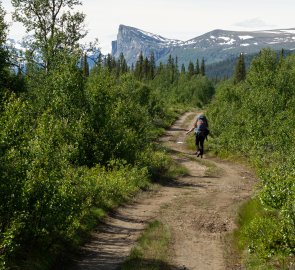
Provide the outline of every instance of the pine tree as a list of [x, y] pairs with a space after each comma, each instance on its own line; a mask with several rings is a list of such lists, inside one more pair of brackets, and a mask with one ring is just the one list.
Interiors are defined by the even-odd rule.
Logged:
[[199, 61], [198, 58], [196, 62], [195, 74], [198, 75], [200, 74], [200, 70]]
[[136, 63], [135, 68], [134, 74], [137, 79], [141, 80], [143, 77], [143, 64], [144, 60], [142, 52], [140, 52], [140, 54]]
[[175, 59], [174, 71], [175, 77], [175, 81], [178, 81], [179, 75], [178, 59], [177, 55]]
[[175, 80], [175, 64], [174, 59], [170, 54], [168, 62], [168, 67], [170, 75], [170, 79], [171, 85]]
[[96, 63], [96, 65], [98, 68], [99, 71], [101, 69], [103, 60], [102, 59], [102, 54], [100, 53], [99, 52], [98, 57]]
[[203, 57], [202, 59], [200, 71], [200, 74], [203, 76], [205, 76], [205, 62]]
[[148, 58], [147, 57], [144, 59], [143, 66], [143, 76], [145, 79], [149, 79], [150, 73], [150, 66]]
[[158, 69], [159, 74], [160, 73], [164, 70], [164, 66], [162, 62], [160, 62]]
[[124, 56], [122, 52], [121, 53], [119, 59], [118, 65], [119, 73], [119, 74], [123, 74], [127, 72], [128, 70], [127, 62], [126, 61]]
[[280, 57], [280, 62], [284, 61], [285, 55], [285, 51], [282, 47]]
[[150, 59], [150, 79], [153, 79], [155, 76], [156, 66], [154, 52], [151, 52]]
[[182, 64], [181, 69], [181, 74], [185, 74], [186, 73], [185, 66], [186, 65]]
[[178, 57], [176, 55], [175, 62], [175, 68], [178, 72]]
[[170, 68], [174, 63], [174, 59], [173, 59], [171, 54], [169, 54], [168, 63], [167, 63]]
[[188, 67], [188, 76], [191, 77], [193, 76], [195, 72], [193, 63], [190, 61]]
[[234, 79], [235, 83], [238, 83], [244, 80], [245, 80], [246, 76], [246, 70], [245, 66], [244, 55], [241, 53], [237, 62], [235, 72], [235, 77]]
[[106, 57], [106, 64], [105, 65], [109, 72], [111, 72], [113, 68], [113, 60], [111, 55], [109, 53]]

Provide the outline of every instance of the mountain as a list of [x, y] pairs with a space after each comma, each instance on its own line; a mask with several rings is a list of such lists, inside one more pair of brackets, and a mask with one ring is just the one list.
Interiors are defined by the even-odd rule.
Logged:
[[[22, 41], [20, 41], [10, 38], [8, 38], [5, 45], [8, 50], [13, 51], [13, 54], [18, 56], [17, 59], [19, 61], [18, 64], [23, 67], [22, 68], [24, 72], [26, 69], [25, 59], [24, 61], [23, 57], [25, 56], [25, 52], [30, 48], [27, 42], [33, 39], [33, 37], [28, 35], [29, 36], [24, 37]], [[101, 53], [100, 49], [95, 47], [96, 48], [91, 48], [90, 52], [87, 53], [88, 57], [87, 59], [89, 66], [91, 70], [96, 64], [98, 58], [100, 54], [103, 56]], [[89, 51], [90, 48], [85, 45], [83, 46], [85, 51]], [[17, 68], [13, 68], [16, 70], [17, 72]]]
[[153, 34], [130, 26], [120, 25], [117, 36], [117, 40], [112, 42], [112, 56], [119, 57], [120, 53], [123, 53], [129, 65], [136, 62], [138, 55], [142, 51], [145, 56], [149, 56], [153, 50], [157, 63], [161, 62], [165, 63], [170, 54], [175, 57], [177, 56], [179, 65], [183, 63], [187, 66], [190, 60], [194, 62], [198, 59], [205, 58], [206, 65], [228, 60], [237, 57], [241, 52], [245, 54], [257, 54], [263, 48], [267, 47], [276, 50], [280, 50], [283, 48], [287, 50], [295, 50], [295, 28], [246, 32], [247, 31], [230, 31], [218, 29], [186, 41], [168, 39], [159, 35]]
[[122, 25], [120, 25], [117, 37], [117, 40], [112, 42], [112, 55], [118, 58], [122, 51], [128, 64], [135, 63], [140, 52], [142, 51], [144, 55], [149, 56], [152, 51], [155, 53], [155, 58], [160, 59], [161, 57], [170, 53], [171, 49], [179, 45], [180, 46], [183, 42], [178, 40], [174, 40], [165, 38], [159, 35], [152, 34], [136, 28]]

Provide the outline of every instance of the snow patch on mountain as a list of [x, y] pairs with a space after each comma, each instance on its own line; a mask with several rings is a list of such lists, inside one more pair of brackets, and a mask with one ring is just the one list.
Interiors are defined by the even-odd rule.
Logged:
[[295, 29], [287, 29], [285, 30], [281, 30], [279, 31], [291, 34], [295, 34]]
[[171, 45], [176, 45], [181, 44], [184, 42], [179, 40], [169, 39], [165, 38], [159, 35], [154, 34], [141, 30], [138, 29], [137, 31], [143, 34], [143, 37], [145, 38], [144, 36], [146, 36], [159, 41], [159, 42], [164, 43], [170, 46]]
[[266, 33], [277, 34], [281, 34], [281, 32], [279, 31], [267, 30], [263, 30], [265, 31], [260, 31], [258, 32]]
[[179, 63], [188, 64], [189, 59], [198, 57], [200, 58], [204, 57], [208, 63], [212, 63], [223, 60], [238, 54], [242, 51], [246, 51], [250, 54], [257, 53], [261, 48], [268, 47], [277, 50], [283, 48], [288, 49], [295, 48], [295, 28], [252, 31], [230, 31], [219, 29], [214, 30], [197, 37], [184, 41], [165, 38], [159, 35], [150, 33], [136, 28], [120, 25], [117, 40], [112, 43], [113, 47], [112, 54], [117, 58], [122, 51], [129, 65], [136, 62], [136, 54], [142, 51], [144, 55], [149, 56], [152, 50], [155, 54], [156, 61], [166, 61], [169, 54], [178, 56]]
[[244, 40], [253, 38], [253, 36], [246, 35], [244, 36], [239, 36], [240, 39]]
[[221, 36], [222, 37], [218, 37], [218, 39], [222, 39], [226, 42], [221, 42], [218, 44], [223, 45], [230, 45], [234, 44], [234, 43], [236, 40], [229, 37], [225, 37]]
[[191, 40], [184, 42], [181, 46], [194, 44], [197, 42], [194, 40]]

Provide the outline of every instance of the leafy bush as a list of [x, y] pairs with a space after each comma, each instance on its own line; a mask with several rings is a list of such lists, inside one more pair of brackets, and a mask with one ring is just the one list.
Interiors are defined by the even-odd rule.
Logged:
[[148, 188], [150, 179], [161, 173], [166, 172], [172, 161], [160, 149], [155, 150], [151, 143], [161, 132], [164, 124], [170, 123], [175, 116], [166, 106], [162, 107], [163, 99], [153, 88], [136, 80], [130, 73], [116, 78], [105, 69], [94, 70], [86, 80], [77, 64], [78, 58], [74, 56], [63, 56], [48, 73], [31, 64], [28, 68], [25, 79], [27, 90], [18, 97], [6, 94], [5, 101], [0, 111], [0, 198], [0, 268], [19, 267], [26, 269], [39, 269], [52, 267], [58, 254], [66, 248], [70, 249], [79, 244], [79, 236], [82, 232], [90, 229], [95, 217], [95, 209], [107, 210], [121, 203], [141, 188]]
[[259, 172], [259, 176], [261, 180], [261, 189], [259, 197], [265, 209], [276, 212], [276, 216], [257, 216], [245, 231], [247, 236], [251, 241], [250, 250], [254, 250], [261, 258], [268, 258], [282, 252], [287, 256], [295, 254], [294, 229], [294, 198], [295, 190], [294, 185], [295, 181], [294, 166], [295, 134], [294, 130], [295, 124], [295, 102], [295, 89], [294, 85], [295, 56], [290, 56], [285, 59], [278, 59], [276, 53], [270, 50], [263, 50], [259, 56], [253, 60], [246, 81], [235, 85], [230, 81], [223, 82], [218, 87], [215, 98], [208, 110], [208, 116], [211, 121], [211, 133], [215, 139], [212, 145], [217, 152], [243, 155], [249, 159]]

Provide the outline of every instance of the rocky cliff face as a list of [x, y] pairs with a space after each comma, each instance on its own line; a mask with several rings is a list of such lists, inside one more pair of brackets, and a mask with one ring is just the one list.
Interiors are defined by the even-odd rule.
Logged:
[[258, 53], [263, 48], [268, 47], [277, 50], [283, 49], [291, 50], [295, 50], [295, 28], [289, 29], [268, 30], [264, 31], [242, 32], [221, 30], [217, 29], [200, 36], [187, 41], [173, 40], [132, 27], [120, 25], [116, 41], [112, 42], [112, 55], [116, 57], [123, 53], [129, 65], [136, 62], [138, 55], [142, 51], [145, 56], [149, 56], [152, 51], [154, 52], [156, 61], [166, 62], [170, 54], [175, 57], [177, 56], [179, 64], [183, 63], [187, 65], [190, 60], [194, 62], [198, 59], [205, 58], [207, 64], [219, 62], [231, 58], [235, 57], [241, 53], [250, 54]]
[[170, 53], [172, 49], [177, 45], [175, 44], [181, 43], [181, 41], [175, 40], [167, 39], [158, 35], [155, 35], [135, 28], [122, 25], [120, 25], [117, 37], [117, 40], [112, 42], [112, 56], [119, 57], [120, 53], [123, 53], [129, 65], [136, 62], [137, 58], [141, 51], [145, 56], [149, 56], [153, 50], [156, 60]]

